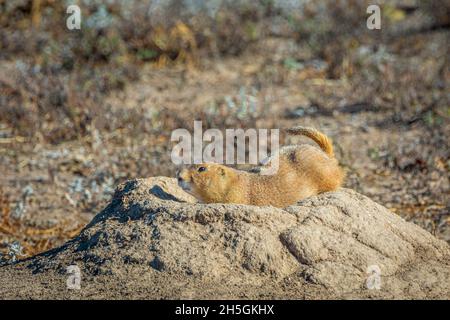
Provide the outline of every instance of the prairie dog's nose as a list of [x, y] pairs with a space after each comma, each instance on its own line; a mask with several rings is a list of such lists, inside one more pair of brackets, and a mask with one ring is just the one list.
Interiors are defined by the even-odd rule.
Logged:
[[178, 182], [181, 182], [186, 179], [183, 177], [185, 172], [185, 170], [183, 169], [181, 169], [176, 171], [178, 172], [176, 173]]

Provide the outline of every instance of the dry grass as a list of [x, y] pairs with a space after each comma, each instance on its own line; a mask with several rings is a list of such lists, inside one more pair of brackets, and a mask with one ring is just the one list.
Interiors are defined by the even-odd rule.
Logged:
[[[55, 247], [55, 242], [72, 238], [80, 232], [84, 225], [80, 225], [75, 228], [70, 228], [68, 223], [62, 221], [53, 227], [43, 228], [32, 227], [11, 216], [11, 206], [8, 198], [0, 188], [0, 236], [3, 240], [3, 244], [0, 244], [0, 251], [3, 255], [2, 263], [18, 258], [22, 258], [34, 255]], [[10, 251], [8, 244], [15, 242], [19, 243], [22, 249], [20, 256], [13, 255], [9, 255]]]

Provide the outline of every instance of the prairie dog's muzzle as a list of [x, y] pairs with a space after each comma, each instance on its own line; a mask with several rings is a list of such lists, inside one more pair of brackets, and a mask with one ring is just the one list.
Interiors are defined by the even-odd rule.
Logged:
[[178, 185], [184, 190], [186, 191], [190, 191], [191, 190], [189, 182], [188, 183], [186, 175], [187, 173], [185, 169], [181, 169], [183, 170], [178, 170], [176, 174], [177, 178]]

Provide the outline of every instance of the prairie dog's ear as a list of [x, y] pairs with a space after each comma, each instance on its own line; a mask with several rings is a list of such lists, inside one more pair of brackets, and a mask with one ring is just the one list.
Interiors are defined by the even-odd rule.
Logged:
[[225, 174], [225, 169], [221, 167], [220, 168], [219, 166], [218, 171], [221, 176], [224, 176]]

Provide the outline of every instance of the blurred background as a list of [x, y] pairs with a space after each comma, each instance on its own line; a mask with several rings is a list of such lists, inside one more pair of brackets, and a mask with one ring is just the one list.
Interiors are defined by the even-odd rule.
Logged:
[[[450, 242], [449, 170], [450, 166], [449, 43], [450, 3], [446, 1], [394, 0], [390, 1], [226, 0], [147, 0], [143, 1], [93, 0], [68, 1], [46, 0], [0, 0], [0, 263], [7, 263], [57, 246], [76, 234], [109, 201], [116, 185], [128, 179], [160, 175], [174, 176], [175, 167], [170, 160], [172, 130], [179, 128], [192, 129], [194, 120], [202, 120], [205, 128], [281, 128], [299, 125], [315, 126], [333, 138], [339, 160], [349, 173], [346, 185], [370, 197], [403, 217], [420, 225], [440, 238]], [[68, 30], [66, 9], [71, 4], [80, 5], [82, 22], [80, 30]], [[381, 30], [368, 30], [366, 9], [372, 3], [381, 7]]]

